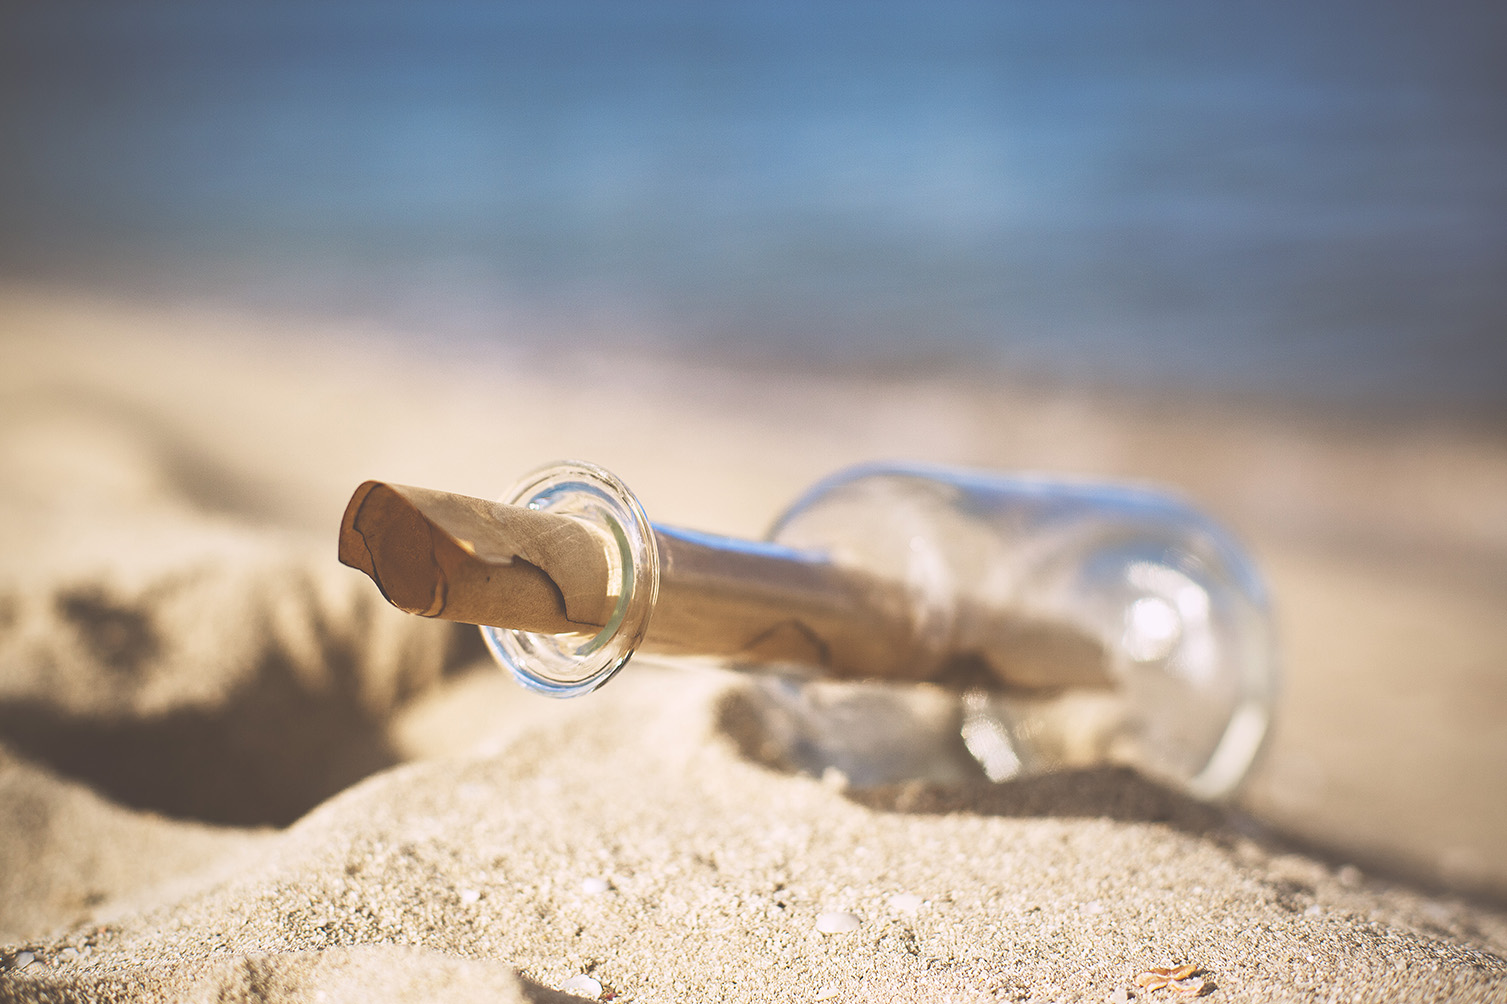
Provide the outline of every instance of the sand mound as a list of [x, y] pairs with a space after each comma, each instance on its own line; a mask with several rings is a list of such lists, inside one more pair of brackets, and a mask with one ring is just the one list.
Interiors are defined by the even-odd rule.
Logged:
[[[0, 425], [0, 980], [0, 999], [23, 1001], [492, 1001], [565, 999], [556, 990], [613, 1000], [976, 1001], [1177, 999], [1174, 991], [1137, 989], [1135, 975], [1154, 966], [1196, 965], [1195, 988], [1213, 1001], [1507, 999], [1507, 918], [1461, 900], [1432, 897], [1293, 850], [1248, 816], [1195, 802], [1123, 771], [1099, 770], [990, 786], [956, 763], [930, 781], [896, 782], [797, 755], [777, 688], [722, 672], [639, 664], [592, 698], [559, 704], [512, 689], [480, 658], [473, 632], [406, 617], [385, 606], [365, 578], [334, 563], [335, 503], [325, 533], [275, 527], [276, 492], [259, 492], [232, 452], [206, 455], [141, 410], [95, 394], [10, 395]], [[255, 451], [254, 434], [225, 427], [224, 436]], [[258, 384], [270, 402], [288, 388]]]

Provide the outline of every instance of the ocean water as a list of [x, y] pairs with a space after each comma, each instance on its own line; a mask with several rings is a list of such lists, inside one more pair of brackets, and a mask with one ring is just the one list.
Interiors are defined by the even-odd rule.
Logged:
[[1507, 415], [1507, 17], [1501, 4], [1116, 2], [624, 3], [570, 1], [502, 4], [10, 4], [0, 7], [0, 277], [38, 278], [135, 291], [371, 314], [433, 340], [549, 338], [579, 349], [612, 342], [704, 356], [828, 366], [982, 368], [1059, 381]]

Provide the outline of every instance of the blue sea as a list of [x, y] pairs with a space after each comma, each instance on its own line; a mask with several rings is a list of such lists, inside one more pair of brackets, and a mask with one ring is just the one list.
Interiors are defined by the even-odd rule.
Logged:
[[119, 291], [369, 315], [431, 340], [505, 340], [540, 331], [577, 349], [620, 342], [709, 358], [865, 369], [930, 368], [1137, 389], [1266, 395], [1344, 406], [1397, 405], [1453, 413], [1507, 415], [1507, 6], [1487, 3], [931, 2], [556, 2], [536, 3], [37, 3], [0, 6], [0, 278], [51, 280]]

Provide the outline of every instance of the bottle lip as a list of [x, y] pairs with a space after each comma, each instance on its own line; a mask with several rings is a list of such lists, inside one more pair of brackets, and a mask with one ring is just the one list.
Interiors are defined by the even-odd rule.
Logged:
[[610, 563], [618, 598], [606, 625], [594, 636], [545, 634], [481, 625], [482, 637], [495, 660], [524, 688], [555, 698], [575, 697], [601, 687], [627, 663], [645, 636], [658, 595], [660, 579], [659, 553], [652, 527], [637, 497], [622, 480], [600, 466], [580, 461], [564, 461], [545, 466], [523, 477], [500, 501], [509, 504], [570, 516], [598, 529], [616, 545]]

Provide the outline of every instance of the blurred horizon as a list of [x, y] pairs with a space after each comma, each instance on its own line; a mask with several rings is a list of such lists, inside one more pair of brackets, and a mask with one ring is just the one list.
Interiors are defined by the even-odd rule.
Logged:
[[399, 5], [3, 4], [0, 15], [0, 279], [47, 280], [117, 292], [357, 314], [454, 345], [538, 336], [577, 351], [648, 344], [675, 354], [798, 365], [991, 371], [1136, 390], [1279, 397], [1347, 407], [1421, 408], [1445, 414], [1507, 415], [1507, 14], [1482, 2], [1417, 9], [1401, 2], [1214, 6], [1188, 2], [1021, 4], [613, 4], [561, 3]]

